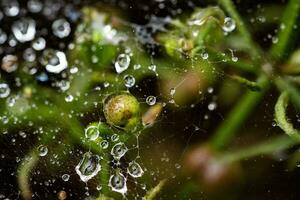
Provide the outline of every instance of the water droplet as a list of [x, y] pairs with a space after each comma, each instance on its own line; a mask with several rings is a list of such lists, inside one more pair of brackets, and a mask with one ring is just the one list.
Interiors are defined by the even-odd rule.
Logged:
[[175, 88], [171, 88], [170, 91], [170, 95], [173, 96], [174, 96], [174, 95], [176, 91], [176, 89]]
[[95, 188], [99, 191], [103, 188], [101, 187], [103, 186], [99, 185]]
[[69, 94], [65, 97], [65, 101], [67, 102], [71, 102], [75, 99], [74, 98], [71, 94]]
[[234, 56], [233, 55], [232, 60], [233, 62], [237, 62], [238, 61], [238, 57]]
[[140, 165], [137, 162], [133, 161], [131, 162], [130, 162], [128, 167], [127, 170], [130, 175], [135, 178], [140, 177], [142, 176], [144, 172]]
[[134, 70], [137, 70], [141, 68], [141, 65], [140, 64], [136, 64], [133, 66]]
[[1, 68], [8, 73], [15, 72], [13, 71], [17, 70], [18, 66], [18, 57], [14, 55], [7, 55], [3, 57], [2, 60]]
[[79, 164], [75, 167], [76, 172], [79, 176], [82, 181], [85, 182], [86, 182], [95, 176], [101, 170], [101, 166], [99, 162], [100, 159], [98, 155], [94, 155], [90, 152], [88, 152], [84, 154], [82, 159]]
[[4, 83], [0, 83], [0, 98], [4, 98], [8, 97], [10, 93], [10, 89], [8, 85], [9, 84]]
[[71, 30], [71, 28], [69, 22], [65, 19], [58, 19], [54, 21], [52, 25], [52, 30], [54, 35], [60, 38], [64, 38], [68, 36], [70, 34]]
[[214, 102], [212, 102], [208, 104], [208, 109], [211, 111], [215, 110], [217, 106], [218, 105]]
[[3, 0], [2, 3], [2, 7], [5, 14], [5, 15], [10, 17], [17, 16], [19, 13], [20, 9], [18, 1], [14, 0]]
[[48, 148], [46, 146], [42, 145], [40, 145], [40, 147], [39, 145], [37, 149], [38, 151], [38, 152], [41, 157], [46, 156], [48, 152]]
[[211, 93], [209, 94], [213, 93], [214, 89], [211, 87], [210, 87], [207, 89], [208, 93]]
[[111, 154], [115, 159], [119, 159], [125, 155], [128, 150], [128, 149], [125, 145], [124, 143], [118, 143], [114, 145], [111, 151]]
[[236, 25], [235, 21], [231, 18], [230, 17], [226, 17], [224, 20], [224, 22], [223, 27], [222, 27], [225, 32], [231, 32], [235, 29]]
[[126, 179], [123, 174], [122, 174], [118, 172], [117, 173], [111, 176], [110, 175], [109, 184], [110, 188], [111, 186], [112, 191], [119, 192], [117, 193], [125, 194], [127, 192], [127, 188]]
[[0, 27], [0, 45], [5, 43], [7, 39], [7, 35]]
[[91, 125], [92, 126], [88, 126], [85, 130], [85, 136], [88, 140], [92, 140], [93, 141], [97, 139], [99, 135], [99, 131], [97, 126]]
[[117, 58], [117, 59], [114, 65], [115, 65], [115, 68], [117, 73], [121, 73], [126, 70], [127, 70], [130, 64], [130, 59], [129, 55], [125, 54], [120, 54]]
[[114, 134], [111, 136], [111, 140], [114, 142], [118, 141], [119, 139], [119, 135], [118, 134]]
[[43, 56], [41, 60], [41, 63], [46, 66], [46, 70], [49, 72], [58, 74], [68, 67], [68, 65], [66, 57], [64, 53], [64, 52], [48, 49], [43, 52]]
[[40, 1], [36, 0], [29, 0], [27, 3], [28, 10], [33, 13], [37, 13], [41, 11], [43, 6], [43, 5]]
[[100, 145], [102, 149], [107, 149], [109, 145], [109, 142], [106, 140], [102, 140], [104, 141], [101, 141]]
[[44, 49], [45, 49], [46, 45], [46, 42], [44, 38], [40, 37], [36, 39], [32, 42], [32, 48], [36, 50], [36, 51], [40, 51]]
[[206, 60], [207, 58], [208, 60], [209, 54], [206, 52], [205, 52], [201, 53], [201, 55], [202, 59]]
[[62, 180], [66, 182], [69, 180], [70, 176], [69, 174], [63, 174], [62, 176]]
[[147, 68], [152, 71], [156, 71], [156, 65], [152, 64]]
[[135, 78], [133, 76], [129, 75], [125, 75], [124, 78], [125, 86], [128, 88], [130, 88], [134, 86], [135, 84]]
[[36, 24], [34, 20], [29, 18], [24, 18], [14, 22], [12, 26], [12, 31], [15, 37], [18, 41], [22, 43], [30, 41], [34, 39], [36, 32]]
[[148, 96], [146, 99], [146, 103], [151, 106], [155, 104], [156, 102], [156, 97], [154, 96]]
[[29, 62], [33, 62], [36, 58], [36, 54], [34, 50], [31, 48], [26, 48], [28, 49], [24, 50], [23, 55], [24, 60]]

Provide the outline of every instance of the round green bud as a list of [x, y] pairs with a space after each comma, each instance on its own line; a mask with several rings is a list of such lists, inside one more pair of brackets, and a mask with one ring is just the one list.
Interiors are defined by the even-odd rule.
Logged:
[[109, 95], [104, 101], [103, 111], [108, 124], [112, 125], [116, 127], [128, 130], [134, 129], [140, 122], [140, 107], [139, 103], [135, 97], [129, 93], [127, 92], [119, 92], [121, 93], [117, 93]]

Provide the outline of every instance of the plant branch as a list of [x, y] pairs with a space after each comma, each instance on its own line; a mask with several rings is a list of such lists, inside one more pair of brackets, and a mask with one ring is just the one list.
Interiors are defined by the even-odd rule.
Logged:
[[240, 128], [243, 123], [247, 118], [254, 108], [260, 101], [260, 100], [267, 90], [270, 84], [269, 80], [268, 79], [265, 75], [261, 75], [257, 82], [258, 82], [258, 84], [261, 89], [259, 92], [247, 91], [240, 101], [233, 109], [223, 123], [218, 127], [211, 140], [211, 142], [214, 148], [219, 149], [225, 146], [233, 137], [236, 131]]
[[273, 58], [277, 60], [281, 60], [283, 58], [287, 56], [290, 49], [287, 49], [292, 45], [293, 39], [292, 41], [294, 35], [296, 35], [295, 26], [297, 22], [299, 16], [300, 8], [300, 0], [290, 0], [283, 13], [282, 18], [280, 25], [280, 30], [277, 37], [278, 38], [278, 42], [271, 47], [270, 53]]

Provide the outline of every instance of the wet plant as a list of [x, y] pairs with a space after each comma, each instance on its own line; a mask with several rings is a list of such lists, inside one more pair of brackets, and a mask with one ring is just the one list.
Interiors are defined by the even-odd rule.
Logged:
[[[0, 14], [0, 42], [1, 70], [0, 95], [1, 143], [4, 147], [0, 158], [13, 157], [15, 169], [11, 172], [17, 181], [18, 189], [0, 191], [1, 198], [14, 197], [19, 192], [23, 199], [39, 199], [41, 191], [35, 192], [38, 184], [51, 188], [51, 192], [43, 194], [44, 199], [90, 198], [95, 199], [167, 199], [159, 193], [174, 186], [174, 178], [184, 183], [173, 197], [177, 199], [196, 198], [200, 189], [212, 195], [216, 189], [230, 186], [243, 179], [243, 162], [257, 156], [272, 155], [277, 152], [289, 152], [289, 169], [293, 169], [299, 161], [300, 132], [297, 127], [297, 111], [300, 107], [299, 79], [299, 48], [293, 41], [298, 41], [300, 0], [290, 0], [283, 5], [277, 5], [283, 13], [281, 17], [265, 8], [264, 13], [277, 27], [273, 33], [266, 36], [267, 46], [256, 40], [256, 34], [261, 28], [259, 23], [250, 24], [244, 18], [248, 14], [237, 12], [241, 5], [230, 0], [209, 1], [209, 4], [199, 5], [194, 1], [189, 1], [190, 8], [168, 10], [168, 2], [158, 1], [144, 5], [145, 12], [158, 7], [166, 12], [166, 16], [146, 15], [142, 25], [127, 12], [131, 9], [140, 9], [137, 1], [132, 8], [127, 1], [106, 2], [90, 1], [86, 2], [72, 1], [57, 2], [50, 0], [45, 1], [31, 0], [24, 2], [2, 0]], [[177, 161], [170, 173], [155, 172], [155, 168], [164, 169], [152, 157], [143, 158], [142, 151], [155, 154], [154, 147], [169, 138], [168, 132], [172, 132], [184, 146], [177, 155], [173, 149]], [[271, 119], [274, 128], [263, 137], [255, 134], [255, 143], [246, 146], [238, 142], [249, 133], [245, 128], [264, 129], [265, 118]], [[208, 134], [199, 141], [191, 141], [193, 134], [202, 131]], [[149, 141], [155, 131], [164, 136], [157, 143]], [[256, 107], [267, 105], [268, 115], [254, 112]], [[181, 133], [192, 132], [191, 136], [183, 142]], [[162, 155], [160, 162], [170, 162], [168, 156]], [[267, 19], [255, 16], [254, 20], [263, 21]], [[251, 122], [253, 118], [258, 120], [253, 128]], [[71, 189], [66, 184], [77, 183]], [[168, 122], [173, 126], [164, 128]], [[248, 11], [254, 15], [255, 9]], [[56, 178], [46, 178], [50, 174]], [[288, 105], [294, 105], [295, 111]], [[178, 0], [178, 6], [183, 2]], [[193, 113], [189, 119], [189, 112]]]

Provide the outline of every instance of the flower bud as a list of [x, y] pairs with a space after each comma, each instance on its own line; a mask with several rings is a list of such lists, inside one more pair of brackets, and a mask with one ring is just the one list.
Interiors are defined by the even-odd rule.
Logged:
[[107, 123], [113, 126], [127, 130], [130, 130], [136, 128], [140, 123], [140, 107], [139, 103], [135, 97], [129, 93], [127, 92], [119, 92], [121, 93], [112, 94], [107, 97], [104, 101], [104, 105], [103, 109], [105, 117], [107, 121]]

